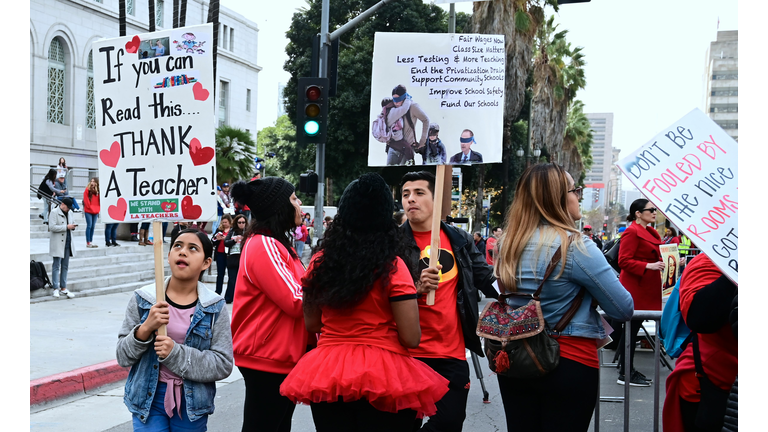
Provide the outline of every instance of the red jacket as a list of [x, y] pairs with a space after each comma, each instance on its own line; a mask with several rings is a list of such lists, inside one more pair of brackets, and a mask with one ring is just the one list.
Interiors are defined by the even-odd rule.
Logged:
[[246, 239], [241, 251], [240, 268], [237, 277], [231, 324], [235, 365], [269, 373], [288, 374], [306, 351], [308, 335], [304, 324], [301, 279], [305, 275], [305, 270], [300, 260], [291, 256], [286, 248], [272, 237], [255, 235]]
[[94, 214], [100, 214], [100, 199], [98, 194], [96, 194], [91, 198], [89, 195], [87, 187], [84, 192], [83, 203], [83, 209], [85, 213]]
[[[723, 390], [730, 390], [738, 371], [738, 344], [729, 324], [725, 324], [716, 333], [698, 334], [699, 348], [704, 371], [712, 382]], [[679, 399], [681, 397], [692, 402], [699, 402], [700, 396], [695, 393], [701, 389], [696, 375], [695, 364], [693, 358], [693, 343], [689, 343], [686, 348], [675, 363], [675, 368], [666, 379], [666, 395], [663, 411], [663, 430], [683, 431]], [[686, 321], [693, 297], [699, 290], [717, 280], [723, 274], [705, 254], [699, 254], [687, 265], [680, 282], [680, 307], [682, 315]]]
[[660, 311], [662, 290], [661, 271], [646, 270], [646, 264], [660, 261], [661, 255], [659, 247], [662, 243], [661, 238], [657, 231], [650, 226], [643, 229], [641, 225], [633, 222], [624, 232], [621, 236], [619, 254], [620, 282], [630, 293], [634, 301], [635, 310], [647, 310]]

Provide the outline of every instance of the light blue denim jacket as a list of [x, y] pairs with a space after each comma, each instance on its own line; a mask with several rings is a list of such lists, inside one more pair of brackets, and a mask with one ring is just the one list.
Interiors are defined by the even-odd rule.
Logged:
[[[161, 361], [154, 350], [154, 336], [147, 341], [139, 341], [135, 336], [135, 331], [147, 318], [156, 297], [155, 284], [147, 285], [135, 291], [128, 304], [124, 321], [119, 333], [116, 353], [118, 364], [131, 367], [125, 386], [124, 401], [130, 412], [138, 416], [142, 423], [146, 422], [159, 380], [159, 364], [163, 364], [183, 379], [183, 393], [190, 422], [214, 412], [214, 400], [216, 392], [215, 382], [230, 376], [233, 366], [233, 350], [229, 315], [223, 298], [211, 291], [203, 284], [198, 281], [198, 302], [183, 344], [176, 343], [168, 356]], [[171, 277], [165, 279], [166, 288]]]
[[[558, 279], [558, 274], [563, 265], [563, 260], [560, 261], [544, 284], [540, 297], [542, 310], [548, 327], [549, 334], [568, 309], [582, 287], [587, 288], [583, 301], [573, 318], [560, 335], [602, 339], [607, 336], [599, 314], [591, 304], [594, 298], [605, 313], [612, 318], [625, 321], [632, 317], [634, 310], [632, 297], [619, 280], [594, 242], [582, 235], [585, 253], [579, 250], [572, 241], [569, 246], [563, 274]], [[539, 228], [525, 247], [517, 269], [517, 293], [534, 294], [555, 252], [562, 242], [557, 234], [550, 244], [541, 244], [541, 232]], [[531, 299], [512, 295], [506, 302], [515, 307], [522, 306]], [[534, 260], [534, 252], [538, 252], [538, 259]]]

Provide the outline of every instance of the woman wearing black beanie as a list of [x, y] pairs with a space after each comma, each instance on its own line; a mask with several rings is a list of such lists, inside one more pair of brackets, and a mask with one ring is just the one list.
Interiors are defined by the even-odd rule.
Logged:
[[244, 378], [246, 390], [242, 431], [289, 431], [295, 404], [279, 393], [279, 386], [307, 349], [308, 334], [304, 324], [301, 280], [306, 270], [290, 243], [288, 233], [301, 223], [301, 202], [295, 195], [293, 185], [281, 178], [267, 177], [246, 183], [238, 182], [232, 186], [231, 195], [234, 201], [250, 208], [252, 221], [246, 230], [242, 243], [239, 269], [236, 282], [231, 324], [235, 362]]

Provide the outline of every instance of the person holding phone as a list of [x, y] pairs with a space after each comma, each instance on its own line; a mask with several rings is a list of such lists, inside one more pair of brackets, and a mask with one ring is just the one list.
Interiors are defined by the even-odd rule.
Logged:
[[227, 249], [224, 243], [224, 241], [231, 228], [232, 218], [228, 215], [223, 215], [220, 223], [212, 237], [212, 241], [214, 249], [214, 257], [217, 269], [216, 293], [220, 295], [222, 294], [224, 277], [226, 273], [228, 260], [227, 255]]
[[65, 197], [61, 199], [59, 206], [52, 209], [49, 216], [49, 231], [51, 234], [50, 239], [49, 252], [53, 259], [51, 281], [53, 288], [53, 297], [58, 298], [63, 294], [68, 298], [75, 298], [74, 293], [68, 291], [66, 286], [69, 258], [75, 256], [75, 248], [73, 247], [71, 230], [76, 229], [77, 225], [73, 223], [73, 218], [70, 208], [73, 204], [73, 200], [69, 197]]
[[230, 250], [227, 256], [227, 269], [229, 276], [226, 293], [224, 297], [227, 305], [233, 303], [236, 281], [239, 268], [242, 243], [247, 223], [245, 216], [241, 214], [236, 216], [233, 221], [233, 225], [227, 234], [223, 244]]

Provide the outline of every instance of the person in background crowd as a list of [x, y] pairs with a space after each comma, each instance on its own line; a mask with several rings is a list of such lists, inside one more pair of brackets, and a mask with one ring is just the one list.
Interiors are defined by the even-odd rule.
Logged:
[[[420, 430], [427, 431], [459, 432], [463, 428], [470, 382], [466, 348], [483, 357], [480, 339], [476, 333], [479, 316], [476, 304], [478, 288], [488, 297], [495, 298], [499, 295], [494, 287], [493, 268], [487, 264], [481, 253], [475, 247], [471, 236], [464, 231], [441, 222], [439, 235], [441, 247], [439, 253], [440, 265], [429, 267], [435, 176], [431, 172], [421, 171], [405, 173], [400, 182], [401, 201], [408, 220], [401, 227], [409, 254], [408, 262], [417, 264], [418, 268], [409, 269], [418, 276], [415, 285], [418, 293], [423, 295], [418, 299], [422, 336], [420, 346], [409, 350], [411, 354], [450, 381], [449, 391], [437, 404], [437, 412]], [[427, 293], [435, 289], [435, 305], [426, 306]], [[414, 430], [418, 430], [422, 423], [420, 419], [414, 424]]]
[[610, 250], [616, 242], [620, 239], [621, 235], [625, 232], [626, 228], [627, 227], [620, 227], [616, 236], [612, 239], [606, 242], [603, 246], [602, 250], [604, 253]]
[[480, 251], [483, 256], [483, 258], [487, 260], [486, 253], [486, 243], [482, 236], [483, 235], [479, 232], [475, 232], [473, 235], [475, 246], [477, 247], [478, 251]]
[[[500, 285], [505, 291], [531, 295], [536, 291], [555, 254], [560, 252], [561, 256], [550, 276], [544, 283], [541, 295], [541, 309], [548, 327], [558, 323], [579, 294], [583, 292], [583, 300], [570, 321], [556, 339], [560, 347], [559, 365], [542, 378], [518, 379], [497, 375], [506, 418], [508, 431], [584, 432], [588, 431], [598, 394], [599, 370], [598, 344], [606, 335], [600, 315], [592, 304], [599, 305], [608, 316], [623, 320], [631, 319], [634, 311], [632, 298], [617, 279], [596, 245], [580, 234], [575, 222], [582, 218], [580, 208], [581, 188], [576, 188], [572, 176], [556, 163], [532, 165], [522, 173], [515, 191], [515, 198], [506, 216], [506, 229], [499, 246], [494, 269]], [[507, 303], [515, 308], [524, 306], [531, 298], [507, 297]], [[521, 397], [521, 388], [527, 396]]]
[[119, 224], [117, 223], [109, 223], [105, 225], [105, 243], [107, 247], [118, 247], [121, 245], [116, 242], [116, 234], [117, 228]]
[[131, 234], [130, 241], [140, 241], [140, 238], [138, 237], [139, 231], [139, 224], [137, 223], [131, 223], [130, 225], [129, 223], [130, 232]]
[[[212, 244], [204, 233], [188, 230], [173, 238], [167, 259], [171, 274], [164, 282], [165, 302], [156, 298], [156, 284], [152, 283], [136, 290], [126, 306], [125, 317], [118, 333], [116, 356], [119, 366], [131, 368], [124, 389], [124, 402], [132, 414], [133, 431], [207, 431], [208, 416], [214, 412], [214, 401], [216, 397], [216, 382], [230, 376], [233, 366], [232, 342], [229, 315], [220, 296], [216, 295], [200, 282], [203, 273], [211, 264]], [[167, 325], [167, 335], [155, 334], [162, 325]]]
[[[220, 295], [222, 294], [224, 277], [225, 277], [228, 263], [227, 250], [224, 241], [230, 230], [232, 221], [231, 215], [223, 215], [217, 231], [212, 236], [214, 252], [214, 259], [216, 263], [217, 271], [217, 276], [215, 292]], [[229, 278], [232, 278], [231, 273]]]
[[[48, 194], [52, 199], [57, 197], [56, 196], [63, 193], [56, 190], [54, 184], [55, 179], [56, 180], [56, 169], [50, 169], [44, 178], [43, 185], [47, 187], [48, 191], [41, 187], [40, 191], [43, 193]], [[43, 197], [44, 208], [42, 213], [38, 216], [43, 219], [43, 224], [48, 225], [48, 219], [51, 208], [50, 201], [45, 197]]]
[[304, 313], [307, 330], [313, 333], [322, 332], [317, 347], [303, 356], [281, 385], [281, 394], [296, 402], [303, 402], [311, 405], [315, 426], [318, 432], [357, 431], [409, 431], [418, 415], [433, 415], [436, 411], [435, 403], [448, 391], [448, 381], [423, 363], [412, 358], [407, 349], [419, 345], [420, 331], [416, 290], [410, 270], [403, 260], [408, 254], [400, 238], [402, 234], [391, 217], [394, 202], [389, 188], [382, 177], [374, 173], [366, 173], [348, 185], [341, 198], [337, 215], [326, 236], [321, 250], [316, 254], [302, 283], [304, 290]]
[[395, 222], [398, 226], [401, 226], [407, 219], [405, 214], [403, 211], [399, 211], [395, 213], [393, 218]]
[[[702, 399], [718, 389], [727, 395], [738, 375], [738, 341], [730, 320], [738, 287], [704, 254], [699, 254], [691, 260], [681, 278], [679, 287], [680, 309], [685, 322], [692, 332], [692, 339], [675, 363], [675, 368], [666, 379], [666, 396], [663, 409], [663, 430], [689, 432], [723, 431], [723, 423], [726, 410], [727, 398], [703, 404]], [[697, 348], [704, 375], [697, 374], [695, 358]]]
[[85, 230], [87, 246], [89, 248], [94, 248], [98, 247], [96, 244], [92, 243], [95, 226], [97, 222], [100, 210], [100, 196], [98, 178], [92, 178], [84, 192], [83, 201], [85, 218], [87, 226]]
[[486, 244], [486, 262], [493, 267], [494, 263], [494, 256], [497, 252], [497, 247], [496, 249], [498, 239], [502, 236], [502, 228], [497, 226], [492, 228], [492, 236], [487, 239]]
[[227, 268], [229, 276], [227, 287], [227, 291], [224, 297], [227, 304], [231, 304], [233, 302], [236, 289], [236, 282], [239, 270], [242, 244], [247, 226], [247, 221], [244, 215], [236, 215], [232, 223], [232, 227], [224, 239], [224, 246], [228, 249], [227, 256]]
[[298, 226], [295, 232], [299, 236], [295, 238], [295, 242], [297, 254], [301, 259], [303, 256], [304, 249], [307, 241], [308, 241], [308, 232], [307, 228], [305, 224], [305, 221], [302, 217], [302, 222], [300, 226]]
[[66, 175], [68, 168], [64, 157], [60, 157], [57, 167], [57, 170], [63, 170]]
[[75, 298], [74, 293], [69, 292], [66, 287], [69, 258], [75, 256], [74, 248], [72, 240], [72, 231], [78, 226], [73, 221], [73, 217], [69, 210], [74, 201], [69, 197], [64, 197], [58, 206], [52, 209], [49, 216], [49, 227], [50, 237], [49, 252], [53, 259], [51, 274], [51, 281], [53, 288], [53, 297], [58, 298], [62, 294], [69, 298]]
[[181, 231], [186, 229], [191, 228], [188, 222], [189, 221], [180, 221], [178, 222], [177, 222], [172, 230], [171, 235], [172, 238], [176, 236]]
[[672, 227], [668, 227], [670, 228], [666, 228], [664, 237], [662, 240], [663, 244], [680, 244], [681, 240], [679, 236], [678, 238], [677, 231]]
[[[661, 311], [661, 297], [660, 292], [661, 272], [665, 266], [660, 253], [661, 238], [654, 226], [657, 210], [647, 199], [641, 198], [636, 200], [631, 204], [627, 221], [632, 222], [622, 234], [619, 252], [620, 282], [631, 293], [636, 310]], [[634, 356], [638, 332], [643, 320], [632, 320], [630, 329], [632, 337], [630, 341], [630, 366], [629, 377], [631, 386], [650, 386], [651, 382], [644, 374], [634, 369]], [[625, 386], [624, 354], [625, 343], [620, 343], [618, 347], [619, 357], [619, 375], [617, 383]]]
[[143, 222], [145, 223], [141, 223], [140, 231], [139, 232], [140, 236], [140, 240], [138, 244], [141, 246], [149, 245], [153, 245], [154, 243], [148, 239], [149, 233], [150, 223], [148, 222]]
[[301, 223], [301, 202], [295, 195], [293, 185], [281, 178], [267, 177], [246, 183], [240, 181], [232, 186], [232, 196], [235, 201], [249, 206], [254, 218], [246, 230], [242, 244], [240, 266], [237, 278], [237, 291], [232, 308], [232, 330], [235, 362], [243, 376], [245, 384], [242, 430], [266, 432], [289, 431], [295, 406], [291, 400], [280, 394], [279, 387], [307, 349], [309, 336], [304, 324], [301, 279], [305, 273], [305, 268], [291, 245], [287, 234]]
[[76, 213], [81, 211], [79, 206], [75, 198], [70, 196], [67, 186], [65, 175], [66, 175], [66, 170], [59, 170], [57, 179], [54, 183], [54, 190], [57, 191], [56, 198], [60, 200], [64, 197], [68, 197], [72, 199], [72, 204], [73, 206], [72, 211]]
[[596, 244], [599, 250], [602, 250], [603, 246], [603, 244], [600, 236], [598, 235], [593, 234], [591, 225], [585, 225], [583, 228], [583, 234], [585, 235]]

